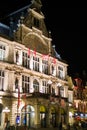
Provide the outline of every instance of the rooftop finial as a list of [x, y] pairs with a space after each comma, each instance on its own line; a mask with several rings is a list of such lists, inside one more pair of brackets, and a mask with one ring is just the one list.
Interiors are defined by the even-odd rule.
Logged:
[[51, 37], [51, 31], [49, 29], [49, 35], [48, 33], [50, 39]]

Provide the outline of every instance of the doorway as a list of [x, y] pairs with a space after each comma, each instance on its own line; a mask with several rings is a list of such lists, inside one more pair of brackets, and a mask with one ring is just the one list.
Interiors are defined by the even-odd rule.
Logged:
[[28, 127], [29, 128], [33, 128], [34, 126], [35, 112], [34, 107], [29, 105], [27, 105], [27, 106], [22, 108], [21, 115], [21, 124]]

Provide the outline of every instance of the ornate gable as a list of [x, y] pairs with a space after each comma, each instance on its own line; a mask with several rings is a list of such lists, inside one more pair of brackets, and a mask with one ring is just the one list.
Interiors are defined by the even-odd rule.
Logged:
[[45, 18], [41, 10], [42, 5], [41, 0], [32, 0], [31, 4], [29, 5], [31, 6], [27, 6], [22, 9], [19, 10], [13, 13], [11, 16], [14, 19], [15, 23], [11, 22], [11, 26], [14, 32], [14, 37], [13, 35], [14, 40], [20, 43], [33, 50], [37, 50], [36, 51], [44, 54], [48, 54], [54, 56], [52, 57], [56, 57], [56, 53], [53, 47], [52, 46], [52, 39], [51, 39], [48, 31], [47, 30], [44, 20]]
[[27, 47], [31, 48], [32, 50], [36, 50], [35, 49], [39, 52], [41, 53], [48, 54], [49, 52], [49, 41], [51, 45], [51, 40], [48, 36], [48, 32], [46, 28], [46, 26], [44, 20], [44, 16], [42, 12], [41, 13], [41, 8], [42, 4], [40, 0], [32, 0], [32, 4], [27, 8], [25, 9], [28, 11], [23, 10], [20, 14], [21, 14], [20, 17], [18, 25], [18, 27], [15, 32], [14, 35], [15, 40], [21, 43], [22, 44], [23, 44]]

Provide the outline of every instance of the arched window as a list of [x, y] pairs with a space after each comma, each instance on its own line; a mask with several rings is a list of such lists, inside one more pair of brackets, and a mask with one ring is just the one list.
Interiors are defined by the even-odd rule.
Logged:
[[37, 80], [34, 80], [33, 83], [34, 92], [39, 92], [39, 84]]
[[35, 121], [35, 110], [33, 106], [29, 105], [25, 106], [24, 106], [21, 111], [21, 125], [28, 126], [28, 128], [33, 128], [35, 124], [34, 125]]

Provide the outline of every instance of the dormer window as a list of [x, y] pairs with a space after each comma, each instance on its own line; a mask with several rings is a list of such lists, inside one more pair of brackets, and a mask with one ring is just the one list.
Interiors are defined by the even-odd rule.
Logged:
[[39, 28], [40, 24], [38, 19], [34, 17], [34, 26], [38, 28]]

